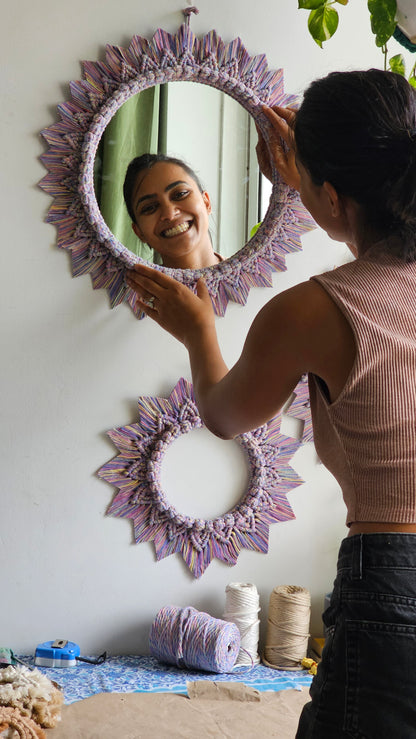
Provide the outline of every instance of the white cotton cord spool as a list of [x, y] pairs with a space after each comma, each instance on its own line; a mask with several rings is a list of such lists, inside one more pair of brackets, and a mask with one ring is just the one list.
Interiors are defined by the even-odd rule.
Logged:
[[250, 583], [231, 583], [226, 586], [226, 598], [225, 611], [223, 615], [224, 620], [232, 622], [238, 627], [241, 638], [240, 650], [234, 667], [252, 667], [260, 663], [260, 658], [258, 654], [259, 630], [259, 623], [258, 614], [260, 610], [259, 601], [259, 595], [256, 586]]
[[268, 666], [276, 669], [289, 670], [295, 670], [302, 669], [301, 662], [307, 653], [310, 619], [310, 592], [302, 587], [290, 585], [274, 587], [270, 597], [267, 630], [263, 661]]

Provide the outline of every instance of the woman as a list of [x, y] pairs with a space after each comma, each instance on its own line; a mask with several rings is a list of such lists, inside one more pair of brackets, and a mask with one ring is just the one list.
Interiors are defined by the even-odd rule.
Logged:
[[144, 154], [131, 162], [127, 170], [123, 189], [125, 202], [131, 219], [134, 233], [160, 255], [163, 265], [167, 267], [187, 269], [199, 269], [217, 264], [221, 260], [220, 256], [214, 253], [209, 230], [209, 216], [212, 210], [209, 195], [202, 187], [196, 175], [190, 167], [181, 160], [163, 155]]
[[315, 441], [321, 459], [339, 481], [347, 508], [349, 535], [341, 544], [331, 605], [323, 615], [328, 634], [322, 660], [311, 688], [311, 699], [301, 714], [297, 738], [335, 739], [339, 737], [412, 738], [416, 736], [416, 168], [416, 93], [401, 76], [377, 70], [335, 73], [311, 84], [297, 113], [282, 108], [264, 110], [271, 127], [268, 145], [259, 140], [259, 159], [266, 174], [272, 161], [288, 184], [299, 188], [301, 199], [319, 225], [334, 239], [345, 241], [357, 259], [275, 296], [259, 313], [249, 331], [240, 359], [229, 372], [218, 347], [213, 316], [203, 281], [196, 296], [167, 277], [142, 267], [130, 273], [129, 283], [143, 300], [155, 295], [154, 308], [145, 308], [147, 314], [183, 342], [188, 349], [198, 406], [206, 425], [224, 439], [255, 427], [272, 417], [281, 407], [304, 372], [308, 372]]

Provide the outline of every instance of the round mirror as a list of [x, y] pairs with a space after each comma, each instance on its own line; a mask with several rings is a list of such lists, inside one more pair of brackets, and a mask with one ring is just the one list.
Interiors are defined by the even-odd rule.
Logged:
[[[123, 244], [107, 224], [98, 204], [94, 184], [101, 140], [116, 113], [125, 104], [143, 92], [156, 96], [167, 84], [169, 92], [178, 82], [186, 85], [173, 94], [182, 100], [182, 108], [189, 110], [188, 119], [194, 121], [196, 113], [188, 104], [191, 83], [198, 83], [196, 87], [210, 87], [221, 92], [219, 106], [227, 109], [230, 97], [241, 108], [236, 117], [245, 116], [251, 141], [241, 163], [239, 156], [239, 134], [231, 124], [231, 132], [224, 131], [221, 155], [216, 154], [217, 176], [220, 162], [224, 160], [236, 171], [250, 164], [250, 171], [238, 184], [222, 182], [221, 188], [228, 190], [226, 204], [219, 198], [214, 215], [217, 232], [215, 245], [224, 261], [197, 269], [157, 266], [194, 290], [199, 277], [204, 277], [216, 314], [223, 315], [230, 300], [245, 304], [251, 286], [272, 286], [272, 272], [286, 269], [285, 258], [287, 254], [301, 249], [300, 234], [314, 226], [311, 218], [301, 204], [298, 195], [281, 182], [275, 172], [270, 203], [260, 228], [249, 238], [255, 216], [255, 206], [244, 204], [240, 213], [242, 193], [258, 187], [251, 159], [253, 148], [251, 132], [254, 120], [267, 139], [268, 126], [261, 105], [292, 105], [296, 97], [283, 93], [283, 70], [269, 71], [265, 55], [250, 56], [239, 38], [225, 44], [214, 30], [199, 40], [185, 22], [175, 36], [159, 29], [151, 41], [135, 35], [128, 49], [107, 45], [105, 61], [83, 63], [84, 79], [70, 84], [72, 99], [58, 107], [61, 120], [41, 132], [50, 148], [41, 158], [49, 172], [39, 185], [55, 199], [46, 219], [58, 227], [58, 247], [71, 251], [73, 276], [90, 274], [94, 288], [108, 289], [111, 308], [123, 302], [128, 303], [138, 318], [145, 318], [134, 292], [125, 283], [125, 270], [143, 259]], [[206, 145], [199, 131], [193, 130], [189, 137], [194, 151], [204, 149]], [[213, 119], [210, 113], [203, 116], [205, 136], [212, 135]], [[201, 171], [202, 179], [211, 175]], [[191, 162], [191, 166], [198, 167], [198, 161]], [[256, 194], [249, 199], [256, 204]]]

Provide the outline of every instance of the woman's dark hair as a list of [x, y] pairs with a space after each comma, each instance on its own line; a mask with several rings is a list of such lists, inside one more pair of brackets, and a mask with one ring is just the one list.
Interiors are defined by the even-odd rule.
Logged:
[[372, 69], [367, 71], [335, 72], [312, 83], [305, 93], [303, 101], [296, 116], [294, 128], [297, 156], [308, 171], [314, 183], [320, 185], [326, 181], [330, 182], [339, 194], [349, 196], [361, 206], [366, 228], [373, 237], [384, 240], [387, 248], [406, 261], [416, 261], [416, 92], [404, 78], [395, 73]]
[[128, 166], [125, 177], [123, 188], [123, 193], [126, 206], [130, 217], [133, 222], [137, 222], [133, 207], [132, 201], [134, 189], [138, 174], [144, 170], [150, 170], [156, 164], [160, 162], [173, 164], [182, 168], [195, 182], [201, 193], [203, 192], [203, 187], [198, 177], [191, 167], [181, 160], [177, 158], [168, 156], [163, 154], [152, 154], [146, 153], [133, 159]]

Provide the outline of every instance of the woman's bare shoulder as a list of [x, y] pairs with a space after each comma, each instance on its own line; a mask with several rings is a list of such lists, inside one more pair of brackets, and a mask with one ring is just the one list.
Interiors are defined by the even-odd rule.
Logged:
[[253, 325], [253, 329], [258, 341], [273, 343], [275, 348], [275, 361], [278, 354], [283, 355], [292, 366], [292, 371], [310, 372], [319, 376], [326, 382], [330, 390], [331, 398], [335, 399], [344, 385], [355, 358], [356, 349], [354, 335], [350, 325], [341, 310], [321, 285], [316, 280], [308, 280], [278, 294], [262, 309]]
[[309, 280], [298, 284], [278, 294], [267, 303], [259, 314], [259, 323], [270, 322], [277, 324], [286, 331], [298, 329], [300, 335], [304, 335], [307, 330], [314, 326], [319, 328], [322, 320], [327, 321], [333, 316], [340, 312], [336, 305], [324, 288], [316, 280]]

